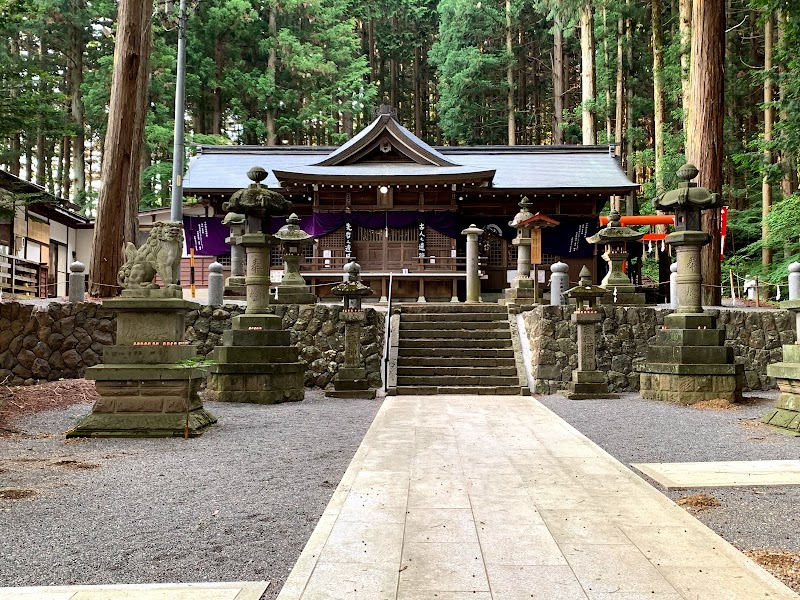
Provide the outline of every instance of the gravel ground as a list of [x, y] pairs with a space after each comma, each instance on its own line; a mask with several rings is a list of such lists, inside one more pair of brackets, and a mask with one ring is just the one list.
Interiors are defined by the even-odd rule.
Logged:
[[[758, 419], [775, 403], [777, 391], [746, 394], [747, 402], [734, 410], [708, 410], [642, 399], [636, 394], [626, 394], [621, 399], [605, 400], [571, 401], [555, 394], [536, 398], [624, 464], [634, 463], [796, 459], [800, 458], [800, 437], [790, 437], [761, 424]], [[719, 500], [721, 506], [696, 513], [696, 517], [740, 549], [771, 548], [800, 552], [800, 486], [713, 488], [674, 490], [667, 491], [651, 480], [652, 484], [673, 499], [702, 492]]]
[[319, 393], [308, 393], [305, 402], [268, 406], [206, 402], [206, 406], [220, 421], [200, 438], [139, 440], [122, 439], [64, 440], [63, 433], [92, 406], [85, 403], [25, 416], [13, 422], [25, 434], [0, 437], [0, 488], [36, 491], [32, 497], [13, 500], [0, 498], [0, 586], [259, 580], [271, 580], [265, 599], [275, 599], [379, 407], [380, 401], [322, 399]]

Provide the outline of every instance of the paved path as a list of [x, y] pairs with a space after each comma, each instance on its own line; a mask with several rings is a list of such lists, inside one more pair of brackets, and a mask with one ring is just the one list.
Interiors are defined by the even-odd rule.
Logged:
[[743, 600], [800, 598], [675, 504], [532, 398], [500, 396], [400, 396], [387, 398], [277, 600], [645, 600]]
[[270, 582], [238, 582], [170, 584], [122, 585], [90, 586], [86, 585], [71, 586], [0, 588], [0, 600], [260, 600]]

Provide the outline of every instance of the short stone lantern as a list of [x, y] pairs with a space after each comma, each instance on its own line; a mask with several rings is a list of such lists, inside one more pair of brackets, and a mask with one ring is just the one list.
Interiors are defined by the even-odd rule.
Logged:
[[345, 360], [343, 365], [339, 369], [333, 381], [335, 390], [325, 392], [328, 397], [338, 397], [370, 399], [375, 397], [376, 390], [369, 387], [366, 370], [362, 365], [361, 346], [361, 331], [367, 317], [361, 306], [362, 299], [372, 294], [372, 289], [360, 282], [360, 274], [361, 266], [353, 260], [344, 267], [345, 278], [343, 282], [332, 287], [332, 294], [343, 297], [343, 307], [338, 317], [345, 323], [345, 335], [344, 344]]
[[594, 235], [586, 238], [587, 242], [598, 245], [605, 245], [606, 251], [603, 257], [609, 263], [609, 270], [600, 284], [606, 291], [601, 303], [607, 304], [630, 305], [645, 305], [645, 294], [636, 292], [636, 287], [623, 271], [623, 264], [628, 256], [627, 244], [631, 242], [639, 242], [645, 234], [621, 225], [619, 212], [615, 209], [610, 212], [608, 225], [601, 229]]
[[558, 392], [569, 399], [581, 400], [585, 399], [618, 398], [618, 394], [610, 393], [604, 373], [596, 369], [596, 324], [602, 321], [603, 316], [597, 309], [598, 300], [606, 294], [606, 288], [591, 284], [591, 271], [584, 265], [580, 273], [579, 285], [563, 292], [563, 296], [574, 300], [577, 305], [570, 318], [577, 326], [578, 361], [577, 368], [573, 370], [568, 389]]
[[664, 240], [676, 250], [677, 260], [676, 284], [678, 305], [675, 312], [664, 317], [664, 327], [656, 332], [656, 339], [648, 347], [646, 359], [638, 368], [640, 372], [640, 391], [641, 397], [687, 404], [720, 398], [733, 402], [740, 400], [744, 365], [734, 363], [733, 348], [725, 346], [725, 328], [718, 329], [715, 315], [703, 311], [701, 300], [702, 282], [700, 256], [701, 248], [710, 241], [710, 234], [701, 230], [701, 211], [721, 207], [721, 196], [690, 181], [698, 175], [698, 169], [694, 165], [686, 164], [677, 171], [678, 187], [659, 196], [655, 202], [656, 209], [675, 213], [675, 231]]
[[276, 302], [283, 304], [313, 304], [318, 300], [301, 275], [299, 266], [303, 258], [303, 250], [313, 242], [313, 237], [299, 227], [300, 218], [293, 212], [288, 218], [286, 223], [274, 236], [280, 240], [284, 266], [284, 272], [278, 290]]

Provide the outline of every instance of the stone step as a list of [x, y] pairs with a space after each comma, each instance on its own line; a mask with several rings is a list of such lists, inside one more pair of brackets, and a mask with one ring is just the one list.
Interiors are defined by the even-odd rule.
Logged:
[[460, 376], [484, 377], [499, 376], [507, 376], [511, 377], [516, 375], [516, 365], [498, 367], [500, 366], [465, 366], [459, 367], [435, 364], [426, 364], [426, 366], [402, 366], [398, 365], [397, 373], [399, 377], [435, 377], [439, 376], [445, 378]]
[[514, 352], [510, 342], [502, 346], [476, 348], [472, 347], [467, 348], [463, 347], [450, 347], [446, 348], [440, 347], [433, 348], [422, 346], [412, 347], [406, 346], [411, 341], [406, 341], [405, 344], [400, 346], [398, 350], [398, 359], [413, 359], [421, 357], [426, 358], [436, 356], [453, 360], [457, 360], [501, 358], [514, 358]]
[[517, 384], [516, 386], [398, 386], [396, 389], [396, 395], [518, 395], [522, 392]]
[[[499, 368], [511, 367], [516, 368], [512, 353], [510, 358], [481, 358], [469, 357], [455, 358], [448, 356], [437, 356], [426, 353], [422, 356], [412, 356], [398, 355], [398, 368], [403, 367], [413, 367], [422, 366], [423, 361], [425, 366], [450, 367], [465, 367], [480, 368], [484, 367]], [[424, 357], [424, 361], [420, 360]]]
[[508, 329], [473, 330], [469, 331], [463, 329], [445, 330], [426, 330], [418, 335], [400, 328], [400, 339], [430, 339], [434, 338], [459, 339], [473, 341], [497, 339], [510, 339], [510, 333]]
[[507, 323], [491, 321], [484, 321], [464, 322], [459, 319], [454, 320], [407, 322], [401, 319], [400, 326], [400, 331], [412, 334], [416, 331], [445, 330], [462, 330], [466, 331], [499, 330], [508, 330]]
[[465, 322], [497, 322], [508, 321], [508, 317], [506, 313], [493, 313], [402, 313], [402, 322], [448, 322], [452, 321]]
[[[467, 338], [457, 338], [453, 339], [441, 338], [421, 338], [407, 339], [401, 338], [399, 341], [399, 350], [408, 349], [442, 349], [446, 348], [455, 350], [458, 349], [477, 350], [482, 349], [507, 349], [512, 347], [510, 336], [505, 339], [489, 339], [475, 340]], [[448, 351], [447, 354], [454, 354]]]
[[437, 303], [405, 303], [399, 305], [404, 313], [412, 314], [427, 313], [449, 313], [453, 314], [460, 313], [498, 313], [507, 314], [507, 308], [498, 304], [483, 303], [475, 304]]
[[495, 386], [508, 386], [515, 385], [519, 386], [519, 382], [516, 376], [495, 376], [491, 375], [479, 376], [413, 376], [397, 375], [397, 386], [409, 385], [424, 386], [472, 387]]

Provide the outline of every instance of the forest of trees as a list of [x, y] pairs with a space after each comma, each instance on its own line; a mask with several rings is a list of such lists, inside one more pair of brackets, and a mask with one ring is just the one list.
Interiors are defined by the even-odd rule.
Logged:
[[[405, 126], [431, 144], [614, 144], [630, 178], [644, 186], [632, 211], [650, 212], [653, 196], [675, 185], [675, 170], [686, 160], [686, 131], [707, 132], [704, 121], [691, 118], [703, 84], [722, 99], [721, 189], [730, 207], [726, 268], [781, 279], [800, 248], [797, 160], [800, 142], [800, 53], [800, 2], [761, 0], [624, 0], [190, 0], [188, 27], [187, 136], [189, 154], [193, 143], [338, 145], [370, 121], [380, 98], [387, 96]], [[102, 160], [108, 153], [106, 138], [118, 4], [113, 0], [0, 0], [0, 167], [40, 185], [95, 214]], [[176, 0], [159, 0], [153, 5], [144, 150], [141, 154], [141, 207], [169, 204], [176, 63]], [[719, 22], [721, 69], [690, 85], [692, 39], [715, 35], [713, 29], [692, 22], [693, 13]]]

